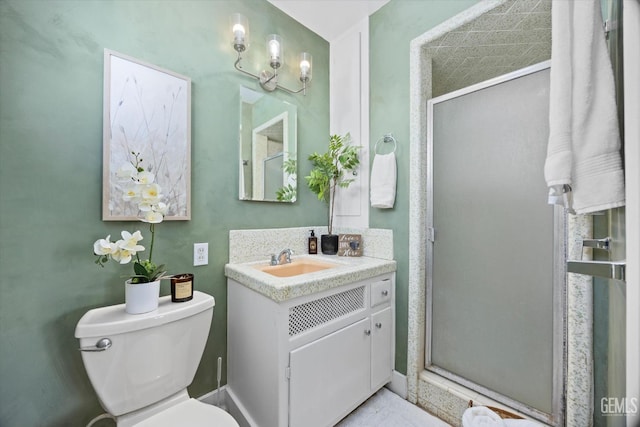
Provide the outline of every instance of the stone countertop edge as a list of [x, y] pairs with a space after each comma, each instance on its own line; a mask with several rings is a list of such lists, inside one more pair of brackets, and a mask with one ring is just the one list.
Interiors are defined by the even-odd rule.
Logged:
[[311, 259], [339, 265], [337, 267], [291, 277], [277, 277], [259, 270], [256, 266], [267, 266], [268, 262], [263, 261], [242, 263], [229, 263], [225, 265], [225, 276], [279, 303], [295, 298], [312, 294], [353, 283], [383, 274], [396, 271], [396, 261], [369, 257], [341, 257], [321, 255], [305, 255], [303, 256], [294, 256], [293, 259]]

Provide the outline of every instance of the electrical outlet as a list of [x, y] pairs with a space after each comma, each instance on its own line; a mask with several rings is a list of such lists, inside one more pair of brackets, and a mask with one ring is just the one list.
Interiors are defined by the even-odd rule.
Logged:
[[208, 243], [194, 243], [194, 256], [193, 265], [195, 266], [208, 265]]

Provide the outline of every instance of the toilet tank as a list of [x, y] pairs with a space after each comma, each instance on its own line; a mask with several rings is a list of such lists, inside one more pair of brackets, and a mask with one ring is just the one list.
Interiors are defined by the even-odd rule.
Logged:
[[95, 352], [81, 351], [86, 371], [104, 409], [114, 416], [120, 416], [160, 401], [186, 388], [192, 382], [204, 350], [210, 328], [215, 302], [213, 297], [195, 290], [192, 301], [172, 304], [170, 296], [161, 297], [158, 309], [152, 312], [138, 315], [126, 314], [124, 304], [93, 309], [87, 312], [76, 325], [75, 336], [80, 342], [80, 347], [95, 347], [96, 343], [103, 338], [111, 339], [112, 344], [107, 350]]

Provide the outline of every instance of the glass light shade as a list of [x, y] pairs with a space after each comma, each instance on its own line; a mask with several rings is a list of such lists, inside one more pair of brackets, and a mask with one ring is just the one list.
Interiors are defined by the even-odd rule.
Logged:
[[246, 50], [248, 44], [249, 36], [249, 28], [248, 21], [246, 17], [239, 13], [235, 13], [231, 15], [231, 25], [233, 36], [233, 45], [235, 50], [239, 52]]
[[283, 58], [283, 47], [282, 40], [280, 36], [275, 34], [272, 34], [267, 37], [267, 54], [269, 58], [269, 62], [271, 67], [275, 69], [280, 67], [284, 63]]
[[312, 55], [306, 52], [302, 52], [299, 56], [300, 76], [300, 81], [305, 82], [309, 82], [312, 78]]

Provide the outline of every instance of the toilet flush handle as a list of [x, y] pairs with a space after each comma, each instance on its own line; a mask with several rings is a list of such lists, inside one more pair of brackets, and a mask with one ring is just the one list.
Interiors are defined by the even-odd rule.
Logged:
[[80, 351], [93, 352], [105, 351], [106, 350], [111, 347], [112, 343], [112, 341], [108, 338], [103, 338], [99, 340], [98, 340], [94, 347], [83, 347], [79, 348]]

